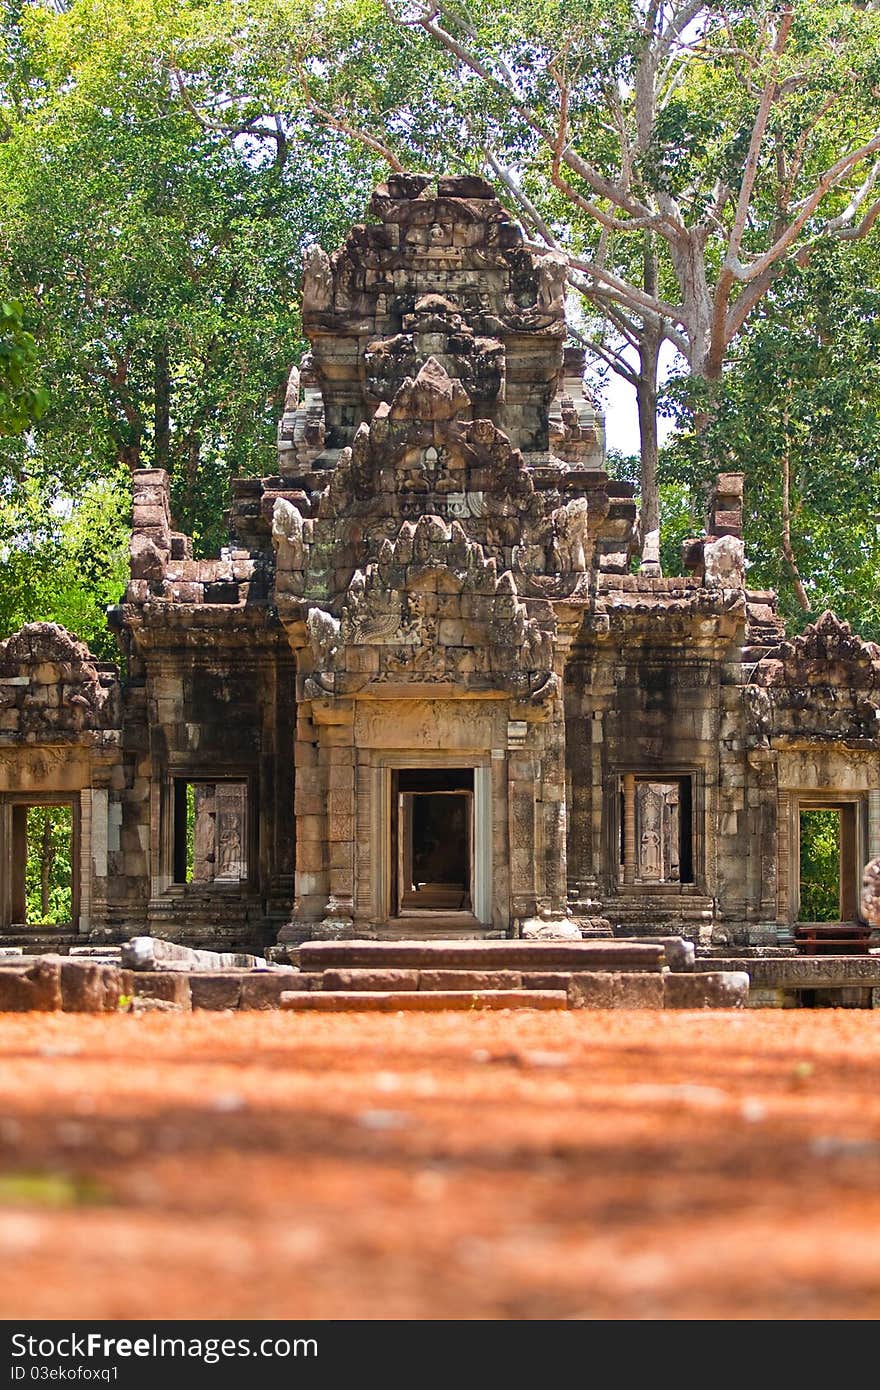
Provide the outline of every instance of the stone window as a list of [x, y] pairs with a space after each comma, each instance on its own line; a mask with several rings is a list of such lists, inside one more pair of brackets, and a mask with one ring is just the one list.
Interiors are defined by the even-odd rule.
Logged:
[[628, 885], [690, 884], [694, 882], [693, 804], [693, 779], [689, 776], [666, 777], [662, 775], [625, 774], [620, 781], [620, 881]]
[[174, 881], [181, 884], [210, 885], [237, 885], [248, 879], [248, 839], [247, 782], [232, 780], [191, 780], [177, 777], [174, 782]]

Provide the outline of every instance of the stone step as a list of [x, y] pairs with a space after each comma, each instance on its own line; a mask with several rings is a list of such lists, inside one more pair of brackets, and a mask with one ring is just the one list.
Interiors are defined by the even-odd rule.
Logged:
[[522, 990], [509, 989], [492, 991], [444, 990], [429, 991], [409, 990], [382, 991], [374, 990], [325, 990], [305, 992], [283, 992], [280, 999], [281, 1008], [290, 1011], [370, 1011], [382, 1012], [415, 1011], [419, 1012], [452, 1010], [467, 1011], [521, 1009], [555, 1010], [568, 1008], [568, 994], [563, 990]]
[[528, 941], [508, 940], [473, 942], [452, 942], [448, 941], [406, 941], [390, 942], [366, 941], [306, 942], [299, 947], [299, 964], [304, 971], [367, 969], [452, 969], [509, 970], [661, 971], [666, 963], [665, 947], [659, 943], [612, 941]]

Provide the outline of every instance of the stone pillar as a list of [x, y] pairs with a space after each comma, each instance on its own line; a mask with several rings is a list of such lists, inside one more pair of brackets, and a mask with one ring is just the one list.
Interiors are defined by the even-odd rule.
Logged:
[[279, 931], [278, 942], [296, 942], [309, 938], [325, 913], [329, 891], [329, 860], [327, 830], [327, 780], [319, 740], [320, 731], [312, 717], [312, 707], [307, 701], [297, 707], [296, 741], [294, 747], [295, 773], [294, 807], [296, 844], [293, 911], [291, 921]]
[[324, 750], [327, 768], [327, 804], [329, 867], [329, 891], [325, 915], [321, 925], [321, 936], [351, 935], [354, 915], [355, 865], [355, 764], [353, 715], [347, 724], [335, 724], [322, 730], [322, 741], [327, 736], [333, 740]]
[[871, 789], [868, 794], [867, 819], [868, 859], [871, 860], [880, 857], [880, 789]]
[[625, 773], [623, 779], [624, 811], [624, 824], [623, 831], [624, 841], [623, 880], [625, 885], [632, 885], [635, 881], [636, 859], [636, 831], [635, 827], [636, 797], [636, 781], [634, 773]]
[[563, 718], [559, 717], [541, 726], [543, 748], [540, 788], [540, 806], [542, 853], [539, 869], [538, 896], [541, 908], [554, 916], [567, 916], [567, 860], [565, 754], [565, 727]]
[[510, 909], [512, 918], [525, 919], [536, 913], [535, 854], [535, 788], [537, 777], [537, 759], [521, 743], [516, 737], [511, 747], [509, 735], [508, 780], [508, 815], [510, 858]]

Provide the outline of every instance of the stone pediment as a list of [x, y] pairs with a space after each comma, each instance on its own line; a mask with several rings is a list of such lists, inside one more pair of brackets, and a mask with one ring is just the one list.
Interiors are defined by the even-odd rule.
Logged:
[[395, 543], [383, 541], [378, 560], [355, 572], [337, 617], [323, 608], [309, 608], [306, 623], [311, 670], [304, 689], [312, 698], [352, 692], [387, 682], [454, 684], [471, 690], [502, 690], [521, 699], [544, 701], [559, 688], [553, 672], [556, 623], [550, 604], [522, 601], [510, 570], [499, 575], [494, 559], [486, 557], [480, 545], [468, 539], [459, 524], [426, 514], [415, 524], [404, 521]]
[[850, 624], [827, 610], [812, 624], [808, 625], [798, 637], [781, 642], [772, 654], [759, 663], [755, 678], [758, 683], [768, 687], [789, 686], [793, 687], [826, 686], [849, 687], [861, 690], [880, 689], [880, 646], [853, 633]]
[[[596, 531], [607, 510], [577, 495], [558, 505], [538, 491], [520, 453], [490, 419], [467, 419], [468, 395], [438, 360], [430, 356], [415, 378], [408, 378], [342, 452], [323, 492], [309, 504], [305, 497], [276, 497], [271, 521], [276, 555], [275, 593], [279, 614], [296, 646], [303, 650], [307, 625], [315, 659], [329, 677], [340, 672], [344, 649], [358, 646], [393, 648], [397, 654], [363, 657], [364, 674], [394, 673], [484, 685], [501, 671], [505, 690], [512, 685], [527, 695], [545, 687], [553, 666], [552, 639], [556, 624], [548, 600], [588, 589]], [[543, 612], [538, 625], [523, 601]], [[495, 648], [505, 648], [504, 658], [488, 657]]]
[[744, 698], [751, 731], [764, 740], [771, 737], [802, 738], [817, 740], [871, 740], [877, 738], [880, 719], [880, 647], [855, 635], [849, 624], [827, 610], [797, 637], [782, 642], [755, 666], [751, 684], [745, 688]]

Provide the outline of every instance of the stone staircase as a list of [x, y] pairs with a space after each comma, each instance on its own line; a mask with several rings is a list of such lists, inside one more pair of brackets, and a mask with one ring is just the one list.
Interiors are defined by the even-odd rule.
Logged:
[[298, 973], [291, 976], [280, 996], [280, 1007], [292, 1011], [436, 1011], [449, 1009], [712, 1008], [742, 1007], [748, 1000], [747, 976], [722, 970], [695, 972], [693, 945], [677, 937], [649, 942], [484, 940], [480, 941], [344, 941], [303, 943], [297, 954]]

